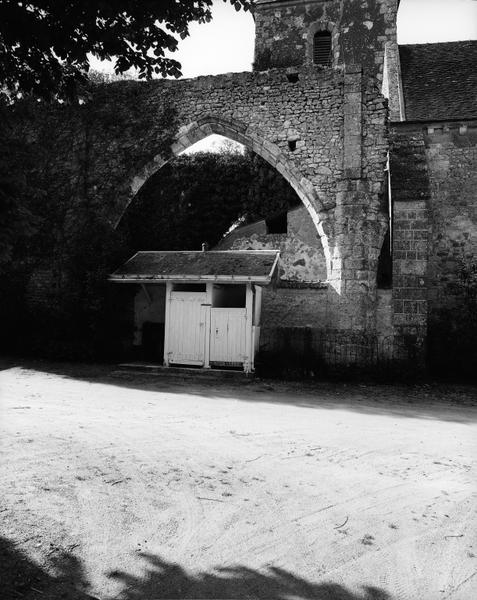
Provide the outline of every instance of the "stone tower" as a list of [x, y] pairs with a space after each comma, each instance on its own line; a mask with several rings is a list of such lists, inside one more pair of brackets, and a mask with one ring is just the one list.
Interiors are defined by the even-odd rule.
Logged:
[[[395, 62], [398, 57], [396, 20], [400, 0], [257, 0], [255, 6], [256, 37], [254, 69], [259, 72], [271, 69], [285, 70], [292, 81], [308, 72], [334, 73], [335, 84], [343, 93], [341, 141], [342, 170], [335, 171], [334, 185], [336, 192], [333, 214], [328, 213], [331, 271], [329, 282], [336, 293], [330, 292], [329, 302], [336, 305], [332, 312], [338, 316], [330, 327], [341, 329], [358, 329], [373, 330], [376, 326], [376, 266], [387, 221], [384, 194], [384, 173], [379, 173], [379, 159], [373, 155], [373, 143], [378, 152], [386, 151], [386, 124], [381, 115], [373, 114], [373, 106], [381, 107], [382, 95], [388, 98], [391, 116], [398, 121], [400, 111], [398, 85], [399, 77]], [[321, 119], [325, 119], [326, 107], [317, 107]]]
[[381, 81], [386, 48], [397, 46], [396, 37], [396, 20], [399, 0], [257, 0], [255, 7], [256, 35], [255, 46], [255, 69], [259, 71], [271, 68], [282, 68], [312, 66], [316, 63], [314, 53], [315, 42], [324, 32], [330, 35], [330, 53], [329, 66], [336, 68], [345, 68], [351, 65], [360, 65], [364, 71], [376, 75]]

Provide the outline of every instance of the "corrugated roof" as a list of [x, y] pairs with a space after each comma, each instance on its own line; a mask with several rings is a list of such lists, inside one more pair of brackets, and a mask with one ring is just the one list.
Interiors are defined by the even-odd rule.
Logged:
[[477, 118], [477, 40], [400, 46], [400, 54], [406, 121], [427, 121]]
[[153, 280], [200, 281], [209, 280], [232, 281], [253, 281], [266, 283], [270, 281], [277, 263], [278, 251], [261, 251], [191, 251], [175, 252], [157, 251], [139, 252], [113, 273], [109, 279], [113, 281], [149, 281]]

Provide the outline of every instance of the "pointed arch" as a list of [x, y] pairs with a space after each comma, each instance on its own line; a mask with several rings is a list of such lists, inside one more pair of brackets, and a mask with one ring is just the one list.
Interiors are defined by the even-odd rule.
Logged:
[[129, 198], [115, 224], [117, 226], [122, 216], [133, 199], [147, 180], [173, 157], [178, 155], [197, 142], [213, 134], [218, 134], [240, 143], [260, 156], [279, 172], [295, 191], [307, 210], [319, 234], [326, 260], [328, 274], [331, 270], [331, 262], [329, 240], [323, 226], [323, 221], [318, 214], [322, 205], [311, 182], [298, 170], [284, 154], [277, 145], [267, 140], [258, 128], [215, 115], [203, 114], [194, 121], [179, 128], [175, 140], [171, 146], [172, 157], [166, 159], [159, 155], [155, 156], [131, 181]]

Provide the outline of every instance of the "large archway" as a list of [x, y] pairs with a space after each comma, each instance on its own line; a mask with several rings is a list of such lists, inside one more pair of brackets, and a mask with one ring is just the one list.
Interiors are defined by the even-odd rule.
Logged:
[[213, 134], [218, 134], [242, 144], [265, 160], [282, 175], [294, 190], [307, 210], [317, 230], [324, 252], [328, 275], [331, 271], [331, 259], [329, 239], [322, 220], [317, 209], [321, 204], [313, 186], [287, 158], [276, 144], [269, 141], [257, 128], [253, 128], [238, 121], [226, 119], [222, 117], [207, 114], [184, 126], [180, 127], [174, 142], [171, 146], [171, 157], [167, 158], [157, 155], [143, 167], [139, 173], [135, 174], [130, 183], [130, 193], [120, 215], [116, 218], [115, 227], [117, 227], [124, 213], [146, 181], [170, 160], [173, 156], [177, 156], [197, 142]]

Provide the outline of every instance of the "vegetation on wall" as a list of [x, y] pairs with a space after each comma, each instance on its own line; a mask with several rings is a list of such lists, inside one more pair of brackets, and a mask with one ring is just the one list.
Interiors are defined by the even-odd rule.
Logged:
[[121, 228], [129, 238], [130, 246], [135, 250], [192, 250], [200, 248], [204, 241], [212, 248], [234, 224], [248, 223], [279, 214], [298, 204], [300, 200], [288, 183], [268, 163], [253, 153], [219, 153], [201, 153], [180, 156], [172, 160], [145, 184], [123, 218]]
[[[14, 139], [10, 139], [7, 119], [1, 120], [0, 157], [0, 232], [0, 272], [5, 283], [0, 290], [0, 324], [3, 328], [0, 343], [4, 350], [28, 351], [63, 358], [85, 358], [107, 354], [115, 339], [108, 317], [111, 308], [110, 287], [106, 276], [131, 253], [122, 234], [113, 229], [108, 219], [107, 208], [111, 192], [107, 185], [101, 187], [90, 181], [90, 166], [96, 158], [91, 149], [91, 138], [99, 132], [90, 125], [100, 111], [102, 127], [130, 127], [127, 116], [114, 106], [101, 101], [101, 90], [99, 86], [94, 102], [82, 106], [66, 105], [59, 107], [41, 106], [30, 100], [3, 109], [19, 114]], [[70, 130], [65, 133], [72, 140], [72, 153], [67, 157], [71, 164], [71, 177], [58, 178], [50, 158], [55, 155], [57, 139], [50, 134], [55, 128], [58, 111], [67, 111]], [[167, 102], [154, 114], [157, 131], [151, 131], [151, 148], [165, 154], [171, 143], [176, 124], [174, 109]], [[131, 149], [127, 147], [117, 150], [125, 169], [137, 170], [136, 160], [145, 160], [139, 152], [130, 157]], [[125, 86], [122, 93], [134, 93], [134, 88]], [[28, 162], [35, 155], [35, 166]]]
[[[284, 210], [300, 201], [295, 193], [280, 175], [256, 155], [230, 152], [197, 154], [175, 158], [147, 182], [133, 202], [120, 227], [115, 231], [107, 219], [108, 187], [98, 188], [89, 181], [89, 165], [96, 159], [90, 148], [90, 138], [99, 133], [91, 128], [92, 117], [104, 127], [129, 127], [116, 107], [101, 102], [101, 85], [95, 92], [95, 102], [84, 106], [64, 106], [61, 110], [68, 111], [74, 137], [74, 152], [69, 159], [80, 163], [81, 169], [74, 169], [75, 176], [58, 182], [58, 186], [46, 193], [47, 182], [55, 181], [48, 158], [54, 151], [55, 139], [49, 134], [54, 126], [55, 111], [44, 105], [40, 121], [34, 107], [24, 103], [17, 109], [24, 112], [25, 137], [38, 149], [34, 188], [24, 175], [31, 172], [27, 158], [32, 155], [32, 147], [25, 148], [24, 160], [21, 146], [11, 152], [13, 142], [4, 126], [0, 149], [0, 267], [2, 278], [9, 283], [2, 287], [0, 305], [3, 349], [69, 359], [88, 359], [112, 356], [113, 348], [119, 349], [119, 332], [111, 317], [124, 302], [117, 297], [124, 292], [107, 283], [107, 275], [138, 249], [199, 249], [203, 241], [213, 246], [234, 223], [252, 221]], [[156, 131], [151, 133], [158, 151], [166, 154], [176, 127], [174, 112], [166, 106], [161, 114], [155, 114]], [[135, 170], [137, 165], [128, 163], [129, 147], [125, 147], [120, 157], [125, 169]], [[30, 117], [43, 125], [35, 131], [33, 143], [30, 133]], [[134, 86], [125, 86], [122, 93], [134, 93]]]

